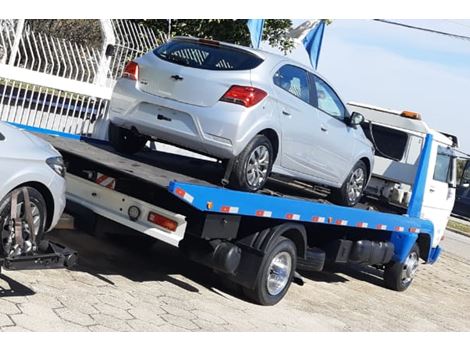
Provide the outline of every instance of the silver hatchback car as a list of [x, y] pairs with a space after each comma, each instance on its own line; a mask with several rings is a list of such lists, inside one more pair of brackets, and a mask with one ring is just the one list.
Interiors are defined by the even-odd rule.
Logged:
[[122, 77], [115, 86], [110, 106], [109, 140], [116, 150], [125, 153], [135, 153], [142, 149], [148, 139], [159, 140], [227, 161], [230, 177], [230, 185], [241, 190], [256, 191], [262, 188], [271, 173], [303, 181], [329, 186], [336, 201], [341, 204], [351, 206], [357, 203], [369, 179], [373, 165], [374, 149], [360, 127], [364, 117], [357, 113], [350, 114], [337, 94], [323, 78], [311, 69], [283, 56], [241, 46], [204, 39], [177, 37], [152, 51], [128, 63]]

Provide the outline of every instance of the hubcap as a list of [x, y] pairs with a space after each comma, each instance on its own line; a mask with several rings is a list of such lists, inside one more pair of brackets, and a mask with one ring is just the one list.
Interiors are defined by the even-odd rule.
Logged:
[[416, 273], [419, 264], [419, 260], [418, 256], [416, 252], [412, 252], [408, 257], [405, 262], [403, 266], [401, 278], [403, 283], [405, 285], [412, 281]]
[[358, 168], [352, 173], [350, 178], [347, 184], [347, 192], [348, 200], [352, 203], [356, 202], [357, 199], [361, 196], [364, 186], [365, 178], [365, 174], [363, 169], [362, 168]]
[[250, 186], [256, 188], [264, 183], [268, 176], [268, 172], [270, 159], [269, 151], [267, 147], [262, 144], [253, 150], [248, 160], [246, 172], [247, 177], [247, 181]]
[[291, 255], [287, 252], [279, 252], [273, 259], [268, 269], [267, 286], [267, 290], [270, 295], [275, 296], [279, 294], [287, 285], [292, 268], [292, 259]]
[[[1, 223], [1, 239], [4, 251], [9, 254], [15, 244], [15, 237], [11, 235], [10, 226], [10, 214], [4, 217], [3, 223]], [[31, 201], [31, 210], [33, 221], [33, 230], [35, 237], [39, 233], [41, 221], [41, 215], [38, 207]], [[29, 225], [27, 223], [25, 215], [25, 211], [24, 202], [17, 203], [17, 214], [19, 214], [21, 219], [23, 223], [24, 233], [30, 233]], [[30, 238], [25, 238], [23, 239], [27, 240]]]

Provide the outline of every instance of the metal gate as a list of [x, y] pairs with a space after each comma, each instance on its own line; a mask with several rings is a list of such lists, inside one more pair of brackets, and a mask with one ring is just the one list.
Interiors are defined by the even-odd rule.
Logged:
[[114, 83], [121, 74], [125, 63], [133, 58], [142, 54], [160, 44], [164, 38], [145, 26], [126, 20], [100, 20], [104, 40], [101, 50], [34, 31], [30, 28], [25, 20], [0, 20], [0, 120], [62, 132], [83, 135], [91, 135], [104, 138], [105, 129], [100, 127], [107, 118], [108, 106]]

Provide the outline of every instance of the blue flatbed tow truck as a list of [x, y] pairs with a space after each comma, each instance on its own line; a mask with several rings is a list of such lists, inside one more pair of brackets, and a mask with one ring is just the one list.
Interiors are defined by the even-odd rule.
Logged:
[[413, 281], [419, 262], [433, 263], [439, 258], [440, 250], [432, 221], [420, 218], [423, 200], [436, 151], [432, 133], [426, 136], [419, 161], [409, 208], [396, 211], [383, 210], [371, 200], [354, 208], [335, 205], [319, 197], [271, 182], [264, 193], [250, 193], [231, 190], [219, 186], [224, 169], [217, 163], [147, 149], [131, 157], [115, 152], [106, 142], [60, 134], [50, 131], [50, 135], [30, 127], [25, 129], [39, 133], [62, 153], [67, 167], [67, 209], [76, 217], [84, 217], [76, 223], [91, 223], [93, 216], [103, 217], [180, 248], [192, 260], [212, 268], [223, 277], [241, 286], [248, 299], [260, 305], [273, 305], [280, 301], [301, 271], [321, 271], [327, 262], [336, 263], [370, 265], [382, 270], [386, 287], [399, 291], [407, 289]]

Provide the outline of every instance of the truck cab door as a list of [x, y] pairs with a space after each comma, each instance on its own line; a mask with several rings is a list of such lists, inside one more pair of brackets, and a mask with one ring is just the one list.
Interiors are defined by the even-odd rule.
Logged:
[[444, 234], [448, 219], [453, 209], [456, 193], [456, 159], [451, 149], [434, 143], [432, 150], [429, 166], [429, 173], [427, 179], [426, 188], [424, 193], [421, 213], [421, 217], [430, 220], [434, 225], [435, 232], [432, 247], [436, 246], [439, 242]]

